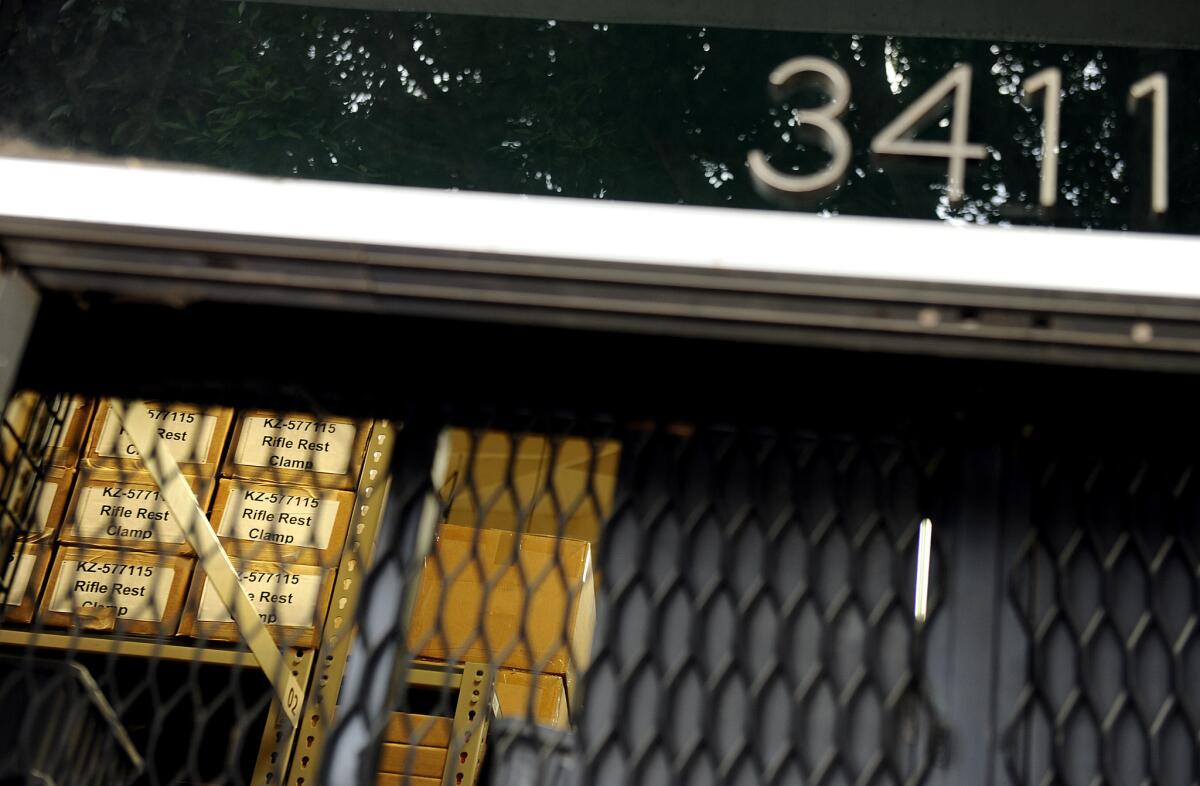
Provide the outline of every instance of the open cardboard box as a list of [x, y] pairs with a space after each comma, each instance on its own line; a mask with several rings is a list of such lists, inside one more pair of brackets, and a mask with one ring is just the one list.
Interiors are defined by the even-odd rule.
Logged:
[[496, 672], [495, 690], [500, 716], [509, 718], [533, 718], [536, 723], [558, 729], [567, 729], [570, 725], [570, 717], [563, 676], [547, 674], [536, 675], [510, 669], [501, 669]]
[[612, 439], [597, 443], [577, 436], [552, 440], [536, 435], [517, 436], [491, 431], [473, 434], [461, 429], [451, 431], [451, 456], [445, 491], [451, 499], [446, 522], [457, 526], [522, 531], [596, 543], [602, 523], [611, 512], [615, 490], [620, 444]]
[[569, 688], [576, 674], [589, 664], [595, 621], [595, 597], [590, 543], [582, 541], [446, 524], [439, 529], [437, 541], [426, 561], [410, 627], [409, 648], [420, 657], [443, 662], [480, 662], [502, 667], [564, 676]]
[[[58, 397], [44, 397], [32, 391], [24, 390], [13, 394], [3, 413], [3, 423], [0, 427], [0, 464], [10, 466], [20, 452], [33, 450], [30, 440], [47, 436], [50, 430], [54, 430], [56, 437], [46, 448], [45, 463], [52, 467], [73, 468], [77, 463], [92, 416], [93, 402], [80, 396]], [[62, 419], [61, 425], [52, 423], [55, 417]]]

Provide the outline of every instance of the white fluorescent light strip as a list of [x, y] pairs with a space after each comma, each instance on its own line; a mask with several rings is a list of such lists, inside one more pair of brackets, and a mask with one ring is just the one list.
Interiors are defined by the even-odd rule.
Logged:
[[539, 197], [268, 178], [212, 172], [0, 157], [0, 233], [8, 219], [38, 219], [290, 241], [373, 245], [434, 252], [567, 259], [712, 270], [765, 272], [1104, 294], [1200, 299], [1200, 238], [1142, 233], [1085, 231], [1034, 227], [963, 227], [938, 222], [841, 216], [826, 218], [801, 213], [676, 206], [553, 197]]
[[928, 614], [928, 604], [932, 535], [933, 527], [931, 519], [926, 518], [921, 521], [919, 526], [914, 605], [914, 619], [919, 624], [924, 624]]

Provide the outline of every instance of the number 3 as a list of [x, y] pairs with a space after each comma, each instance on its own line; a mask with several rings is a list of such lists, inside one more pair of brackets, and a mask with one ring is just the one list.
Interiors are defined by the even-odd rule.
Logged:
[[833, 158], [823, 170], [807, 175], [786, 174], [773, 167], [761, 150], [751, 150], [747, 162], [756, 188], [767, 198], [815, 197], [832, 188], [842, 179], [851, 157], [851, 141], [847, 131], [837, 118], [845, 111], [851, 96], [850, 81], [845, 71], [835, 63], [825, 58], [806, 56], [787, 61], [774, 70], [769, 77], [774, 97], [782, 101], [802, 87], [810, 85], [821, 90], [830, 100], [817, 109], [794, 109], [793, 113], [800, 135], [815, 139]]

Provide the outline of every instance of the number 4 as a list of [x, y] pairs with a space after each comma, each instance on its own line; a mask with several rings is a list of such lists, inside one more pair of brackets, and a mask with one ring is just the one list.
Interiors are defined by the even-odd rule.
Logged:
[[[986, 152], [983, 145], [967, 143], [972, 69], [969, 64], [960, 64], [948, 73], [876, 135], [871, 143], [870, 151], [880, 155], [943, 157], [948, 159], [947, 196], [952, 205], [962, 201], [966, 159], [984, 159]], [[949, 142], [917, 140], [915, 136], [927, 122], [945, 109], [953, 92]]]
[[1166, 213], [1168, 208], [1168, 175], [1167, 158], [1168, 136], [1168, 81], [1164, 72], [1156, 72], [1135, 83], [1130, 90], [1128, 107], [1131, 114], [1135, 112], [1138, 101], [1148, 96], [1152, 98], [1152, 156], [1151, 161], [1152, 189], [1151, 204], [1153, 212], [1159, 214]]

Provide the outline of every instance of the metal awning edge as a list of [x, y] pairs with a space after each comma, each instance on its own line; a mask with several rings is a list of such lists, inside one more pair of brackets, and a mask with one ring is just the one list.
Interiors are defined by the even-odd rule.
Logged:
[[928, 353], [1190, 369], [1200, 352], [1200, 240], [1189, 237], [1031, 228], [957, 227], [928, 222], [514, 196], [279, 179], [122, 165], [0, 158], [0, 232], [7, 264], [24, 269], [42, 288], [112, 292], [168, 302], [236, 300], [457, 318]]

